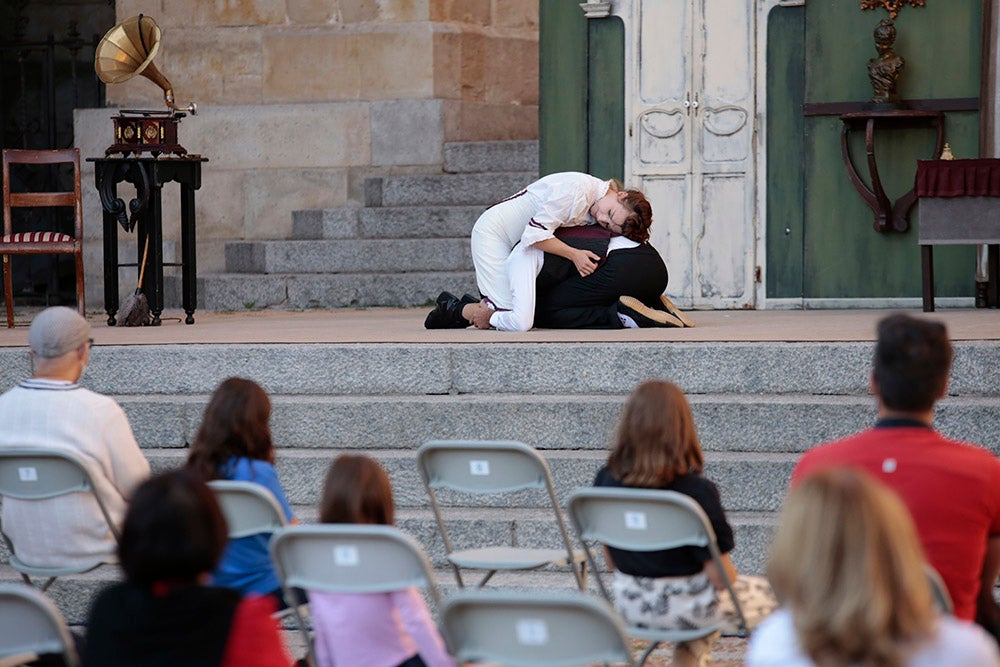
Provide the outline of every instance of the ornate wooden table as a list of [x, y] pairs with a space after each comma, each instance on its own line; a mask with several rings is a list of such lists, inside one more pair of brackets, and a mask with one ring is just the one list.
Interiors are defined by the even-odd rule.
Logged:
[[[195, 191], [201, 187], [201, 165], [209, 159], [196, 155], [177, 157], [120, 157], [88, 158], [95, 166], [95, 181], [103, 207], [103, 228], [105, 305], [109, 326], [115, 326], [119, 302], [118, 268], [122, 266], [140, 266], [147, 235], [149, 239], [149, 251], [142, 288], [149, 302], [153, 325], [159, 325], [163, 306], [163, 266], [180, 266], [182, 270], [182, 305], [186, 315], [185, 324], [193, 324], [197, 304]], [[162, 219], [161, 194], [163, 185], [172, 181], [180, 184], [181, 224], [181, 262], [164, 264], [162, 248]], [[135, 230], [137, 235], [137, 263], [118, 263], [118, 226], [129, 232]], [[126, 181], [136, 188], [136, 197], [130, 200], [127, 212], [125, 202], [118, 197], [117, 185]]]
[[1000, 159], [918, 160], [915, 189], [920, 202], [920, 218], [919, 241], [922, 253], [922, 286], [923, 310], [931, 313], [934, 309], [933, 244], [964, 245], [988, 245], [986, 307], [1000, 307]]

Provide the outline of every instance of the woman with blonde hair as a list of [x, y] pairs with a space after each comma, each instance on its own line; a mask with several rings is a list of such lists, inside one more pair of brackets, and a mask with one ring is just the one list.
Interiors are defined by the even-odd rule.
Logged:
[[828, 468], [806, 478], [789, 493], [774, 542], [768, 574], [783, 607], [763, 622], [751, 639], [747, 660], [748, 667], [997, 667], [1000, 661], [996, 643], [978, 627], [949, 616], [939, 616], [934, 607], [924, 559], [910, 514], [897, 496], [864, 471], [843, 467]]
[[[722, 562], [747, 622], [751, 627], [777, 606], [770, 588], [763, 578], [738, 575], [729, 555], [735, 545], [732, 529], [727, 520], [716, 485], [702, 475], [704, 461], [691, 410], [682, 391], [669, 381], [647, 381], [637, 387], [626, 402], [614, 446], [607, 463], [597, 474], [595, 486], [672, 490], [692, 497], [703, 509], [711, 522], [722, 557]], [[688, 629], [724, 623], [722, 627], [736, 631], [738, 616], [721, 574], [707, 548], [685, 547], [652, 552], [636, 552], [607, 547], [604, 555], [612, 568], [615, 606], [629, 624], [666, 629]], [[718, 632], [703, 639], [677, 643], [671, 665], [707, 665], [711, 658], [711, 649]]]

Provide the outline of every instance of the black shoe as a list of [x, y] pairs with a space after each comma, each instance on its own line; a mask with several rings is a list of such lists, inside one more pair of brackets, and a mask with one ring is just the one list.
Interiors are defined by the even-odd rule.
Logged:
[[684, 328], [683, 322], [670, 313], [647, 306], [637, 299], [629, 296], [620, 296], [617, 306], [618, 313], [630, 317], [641, 328], [659, 327], [664, 328]]
[[[462, 316], [462, 308], [468, 303], [465, 298], [461, 299], [448, 292], [442, 292], [436, 300], [437, 304], [434, 310], [430, 312], [425, 320], [425, 329], [439, 329], [466, 328], [472, 324]], [[476, 300], [471, 303], [479, 302]]]
[[683, 326], [688, 327], [694, 327], [695, 325], [693, 319], [682, 311], [665, 295], [661, 294], [660, 299], [661, 303], [666, 311], [682, 322]]

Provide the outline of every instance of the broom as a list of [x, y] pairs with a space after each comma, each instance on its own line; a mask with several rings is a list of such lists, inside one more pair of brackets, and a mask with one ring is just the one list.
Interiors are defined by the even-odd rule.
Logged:
[[149, 246], [149, 234], [145, 239], [143, 256], [139, 274], [138, 283], [134, 293], [123, 300], [120, 310], [118, 326], [127, 326], [131, 327], [148, 325], [150, 321], [150, 312], [147, 298], [141, 289], [143, 282]]

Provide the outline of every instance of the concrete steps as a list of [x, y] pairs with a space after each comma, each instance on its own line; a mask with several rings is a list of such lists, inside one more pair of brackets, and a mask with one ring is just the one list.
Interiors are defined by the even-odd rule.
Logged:
[[[293, 226], [292, 239], [235, 241], [226, 244], [224, 272], [198, 276], [199, 308], [210, 310], [235, 310], [273, 308], [294, 309], [387, 306], [403, 307], [428, 305], [442, 290], [477, 293], [469, 245], [471, 229], [483, 208], [520, 190], [537, 177], [537, 141], [455, 143], [446, 145], [441, 173], [378, 176], [364, 179], [364, 206], [292, 212]], [[167, 290], [167, 305], [179, 305], [178, 286], [172, 283]]]
[[[278, 450], [277, 468], [289, 498], [302, 521], [314, 522], [321, 483], [331, 459], [343, 451], [365, 452], [381, 461], [391, 476], [399, 510], [399, 525], [416, 536], [428, 552], [447, 591], [452, 579], [414, 462], [414, 450], [425, 440], [440, 438], [518, 439], [538, 447], [548, 460], [561, 501], [576, 487], [588, 486], [605, 460], [623, 400], [639, 381], [649, 377], [670, 378], [688, 392], [706, 459], [706, 474], [717, 484], [738, 540], [733, 557], [740, 571], [763, 573], [771, 535], [792, 469], [800, 453], [813, 444], [859, 430], [872, 422], [875, 413], [867, 382], [871, 345], [866, 343], [646, 343], [446, 344], [103, 345], [95, 348], [82, 384], [118, 399], [155, 471], [182, 465], [211, 392], [225, 376], [242, 375], [260, 382], [273, 397], [272, 431]], [[1000, 453], [1000, 376], [995, 373], [1000, 344], [958, 342], [955, 346], [955, 368], [949, 396], [938, 409], [937, 425], [946, 435], [981, 443]], [[481, 544], [517, 535], [519, 542], [558, 546], [558, 536], [542, 509], [544, 500], [531, 494], [518, 494], [501, 502], [451, 495], [442, 498], [459, 544]], [[92, 593], [116, 575], [115, 568], [102, 568], [91, 574], [59, 580], [52, 595], [72, 622], [82, 622]], [[530, 588], [572, 586], [568, 572], [558, 570], [505, 576], [496, 585]], [[31, 373], [24, 349], [0, 348], [0, 387], [7, 388]], [[16, 579], [4, 552], [0, 548], [0, 580]]]

